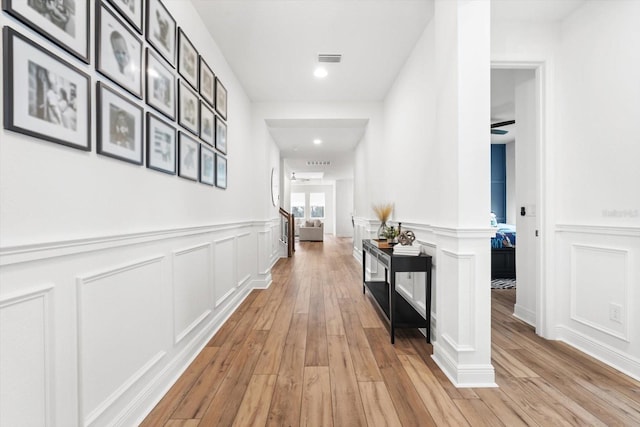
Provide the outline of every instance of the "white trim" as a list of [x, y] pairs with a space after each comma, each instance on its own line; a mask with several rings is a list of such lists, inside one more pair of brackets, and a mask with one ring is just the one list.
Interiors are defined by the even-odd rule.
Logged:
[[174, 339], [174, 345], [178, 344], [192, 331], [209, 316], [213, 312], [209, 309], [207, 309], [199, 316], [189, 325], [180, 332]]
[[513, 316], [535, 328], [535, 312], [516, 303], [514, 307], [514, 311]]
[[558, 233], [594, 234], [635, 238], [640, 237], [640, 227], [628, 226], [618, 226], [596, 225], [565, 224], [564, 224], [555, 225], [555, 231]]
[[223, 295], [218, 299], [215, 302], [215, 308], [219, 307], [219, 306], [233, 294], [234, 294], [237, 288], [238, 287], [235, 287], [229, 290]]
[[495, 236], [495, 230], [489, 227], [483, 228], [450, 227], [443, 227], [433, 226], [433, 233], [437, 236], [449, 237], [459, 239], [488, 239]]
[[434, 352], [432, 358], [441, 369], [456, 388], [495, 388], [499, 386], [495, 383], [495, 372], [492, 364], [482, 365], [458, 365], [446, 352], [442, 350], [439, 341], [433, 342]]

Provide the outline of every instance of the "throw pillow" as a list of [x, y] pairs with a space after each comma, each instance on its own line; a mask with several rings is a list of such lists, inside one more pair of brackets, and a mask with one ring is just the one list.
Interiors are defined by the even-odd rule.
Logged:
[[316, 227], [320, 227], [321, 225], [321, 221], [317, 219], [315, 220], [314, 221], [313, 226]]
[[314, 225], [315, 224], [311, 221], [307, 220], [305, 222], [305, 227], [313, 227]]

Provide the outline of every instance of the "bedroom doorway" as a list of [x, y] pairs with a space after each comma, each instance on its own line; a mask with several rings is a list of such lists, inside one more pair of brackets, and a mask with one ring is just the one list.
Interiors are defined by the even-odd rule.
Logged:
[[[515, 295], [514, 315], [535, 327], [538, 334], [542, 334], [541, 327], [543, 323], [541, 277], [543, 261], [540, 230], [544, 211], [541, 180], [541, 145], [542, 125], [541, 121], [543, 68], [541, 64], [503, 64], [493, 63], [491, 73], [492, 173], [492, 210], [496, 208], [496, 231], [499, 238], [492, 241], [492, 279], [496, 269], [501, 270], [497, 275], [506, 278], [515, 276]], [[496, 240], [502, 241], [507, 248], [496, 248]]]

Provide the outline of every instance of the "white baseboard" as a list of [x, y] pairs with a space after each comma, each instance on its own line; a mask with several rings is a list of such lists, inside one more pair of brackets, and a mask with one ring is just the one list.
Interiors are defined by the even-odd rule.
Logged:
[[627, 375], [640, 382], [640, 360], [630, 355], [608, 345], [597, 341], [592, 338], [565, 326], [556, 326], [558, 340], [562, 341]]
[[514, 311], [513, 315], [517, 318], [534, 327], [536, 327], [536, 316], [535, 312], [521, 306], [516, 303], [514, 307]]
[[498, 387], [495, 381], [495, 372], [492, 364], [482, 365], [467, 365], [457, 364], [454, 359], [449, 356], [437, 341], [433, 343], [434, 355], [433, 353], [432, 358], [449, 379], [456, 388], [493, 388]]

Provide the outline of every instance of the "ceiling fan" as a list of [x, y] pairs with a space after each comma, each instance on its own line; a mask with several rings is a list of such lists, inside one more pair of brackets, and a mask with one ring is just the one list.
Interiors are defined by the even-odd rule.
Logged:
[[491, 127], [491, 134], [498, 135], [504, 135], [508, 133], [508, 131], [497, 128], [503, 127], [509, 125], [515, 124], [515, 120], [509, 120], [507, 121], [499, 122], [491, 124], [490, 129]]
[[294, 171], [293, 173], [292, 171], [290, 180], [293, 181], [305, 182], [311, 180], [307, 178], [297, 178]]

